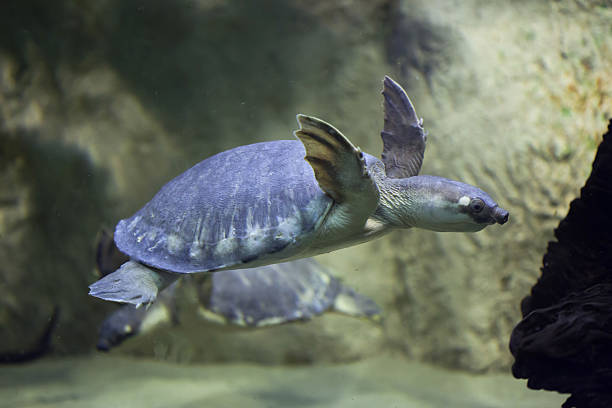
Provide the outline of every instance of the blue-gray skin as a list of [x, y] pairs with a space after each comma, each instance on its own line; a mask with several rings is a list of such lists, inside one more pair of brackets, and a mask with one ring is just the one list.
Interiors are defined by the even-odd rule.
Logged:
[[[328, 311], [334, 311], [357, 317], [364, 317], [376, 322], [381, 321], [381, 311], [374, 301], [344, 285], [330, 274], [324, 267], [311, 258], [306, 258], [290, 262], [265, 266], [252, 269], [230, 270], [210, 275], [209, 290], [202, 290], [200, 314], [205, 318], [218, 323], [235, 325], [245, 327], [259, 327], [280, 324], [298, 320], [304, 321]], [[98, 349], [106, 351], [119, 344], [129, 337], [143, 333], [167, 322], [170, 317], [174, 315], [174, 285], [162, 291], [154, 303], [149, 308], [125, 305], [107, 317], [101, 325], [97, 345]]]
[[423, 159], [426, 137], [422, 126], [405, 91], [389, 77], [385, 77], [383, 90], [385, 111], [382, 161], [359, 150], [335, 128], [317, 118], [301, 115], [296, 116], [301, 129], [294, 133], [299, 141], [276, 141], [243, 146], [220, 153], [201, 162], [165, 185], [154, 198], [133, 216], [118, 223], [115, 232], [116, 245], [132, 259], [114, 273], [91, 285], [89, 294], [108, 300], [138, 304], [153, 301], [158, 290], [170, 284], [179, 274], [254, 267], [307, 257], [371, 240], [394, 229], [415, 227], [439, 231], [475, 232], [493, 223], [505, 224], [509, 215], [487, 193], [473, 186], [439, 177], [418, 175]]

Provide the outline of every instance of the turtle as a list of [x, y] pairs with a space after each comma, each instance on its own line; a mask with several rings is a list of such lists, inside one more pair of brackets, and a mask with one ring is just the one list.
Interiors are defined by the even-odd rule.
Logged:
[[313, 116], [297, 114], [298, 129], [293, 133], [297, 140], [279, 140], [240, 146], [217, 154], [202, 161], [164, 185], [154, 197], [132, 216], [117, 223], [115, 230], [115, 242], [119, 250], [131, 258], [118, 269], [90, 286], [90, 295], [106, 300], [137, 304], [154, 301], [158, 292], [184, 274], [251, 268], [309, 257], [365, 242], [400, 228], [419, 228], [436, 231], [474, 232], [496, 223], [505, 224], [510, 214], [478, 187], [437, 176], [418, 175], [423, 161], [426, 139], [422, 118], [418, 118], [409, 97], [399, 84], [386, 75], [383, 82], [384, 125], [381, 134], [383, 145], [381, 159], [363, 152], [332, 125]]
[[[206, 320], [225, 325], [232, 325], [247, 328], [255, 328], [282, 324], [295, 321], [306, 321], [327, 311], [333, 311], [356, 317], [363, 317], [377, 324], [382, 323], [382, 312], [376, 303], [370, 298], [357, 292], [337, 279], [322, 265], [311, 257], [298, 260], [248, 269], [231, 270], [207, 275], [202, 283], [198, 284], [199, 300], [198, 314]], [[178, 322], [175, 304], [176, 290], [176, 282], [162, 291], [150, 307], [137, 307], [131, 304], [124, 305], [107, 317], [100, 326], [97, 345], [98, 350], [107, 351], [120, 344], [129, 337], [146, 332], [170, 320]]]

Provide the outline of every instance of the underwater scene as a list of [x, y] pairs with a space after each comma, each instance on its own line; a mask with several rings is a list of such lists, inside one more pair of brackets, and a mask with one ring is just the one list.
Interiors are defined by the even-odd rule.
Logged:
[[0, 408], [195, 407], [610, 408], [612, 401], [612, 0], [501, 1], [467, 0], [97, 0], [7, 0], [0, 9]]

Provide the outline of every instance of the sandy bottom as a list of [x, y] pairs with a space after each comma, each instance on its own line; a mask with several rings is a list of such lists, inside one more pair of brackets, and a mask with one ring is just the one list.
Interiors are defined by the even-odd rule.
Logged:
[[128, 358], [97, 355], [88, 358], [48, 360], [26, 365], [0, 367], [0, 407], [80, 407], [128, 408], [150, 407], [337, 407], [468, 408], [558, 408], [565, 397], [554, 393], [529, 391], [523, 381], [514, 380], [510, 375], [475, 376], [443, 370], [388, 357], [371, 359], [357, 363], [331, 366], [267, 367], [239, 364], [185, 366], [161, 362], [132, 360]]

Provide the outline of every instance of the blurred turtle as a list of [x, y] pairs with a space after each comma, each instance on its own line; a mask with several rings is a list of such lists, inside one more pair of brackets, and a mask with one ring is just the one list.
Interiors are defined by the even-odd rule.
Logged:
[[175, 283], [163, 290], [155, 301], [148, 307], [141, 307], [130, 304], [123, 305], [105, 318], [99, 328], [98, 339], [96, 346], [98, 350], [107, 351], [120, 344], [128, 338], [151, 330], [168, 322], [177, 323], [174, 296], [177, 284]]
[[382, 161], [363, 152], [331, 125], [314, 117], [297, 115], [299, 128], [294, 134], [299, 140], [282, 140], [237, 147], [206, 159], [169, 182], [141, 209], [131, 217], [120, 221], [115, 228], [115, 241], [119, 249], [131, 258], [116, 271], [90, 286], [90, 295], [107, 300], [137, 304], [152, 302], [160, 289], [166, 287], [182, 274], [262, 266], [311, 256], [368, 241], [393, 229], [417, 227], [437, 231], [478, 231], [491, 224], [507, 222], [508, 214], [488, 194], [474, 186], [439, 177], [417, 175], [421, 167], [426, 139], [422, 124], [404, 90], [389, 77], [384, 77], [384, 116]]
[[[376, 322], [381, 321], [381, 311], [374, 301], [344, 285], [320, 264], [310, 258], [290, 262], [247, 269], [225, 271], [205, 276], [203, 282], [198, 282], [199, 303], [199, 314], [209, 321], [246, 327], [260, 327], [279, 324], [299, 320], [304, 321], [327, 311], [334, 311], [357, 317], [364, 317]], [[176, 321], [175, 299], [176, 282], [169, 287], [161, 291], [156, 301], [149, 307], [138, 307], [131, 304], [124, 305], [105, 319], [100, 328], [97, 346], [99, 350], [108, 350], [129, 337], [146, 331], [170, 320]], [[103, 275], [113, 263], [122, 260], [112, 248], [112, 236], [103, 234], [98, 251], [98, 266]]]

